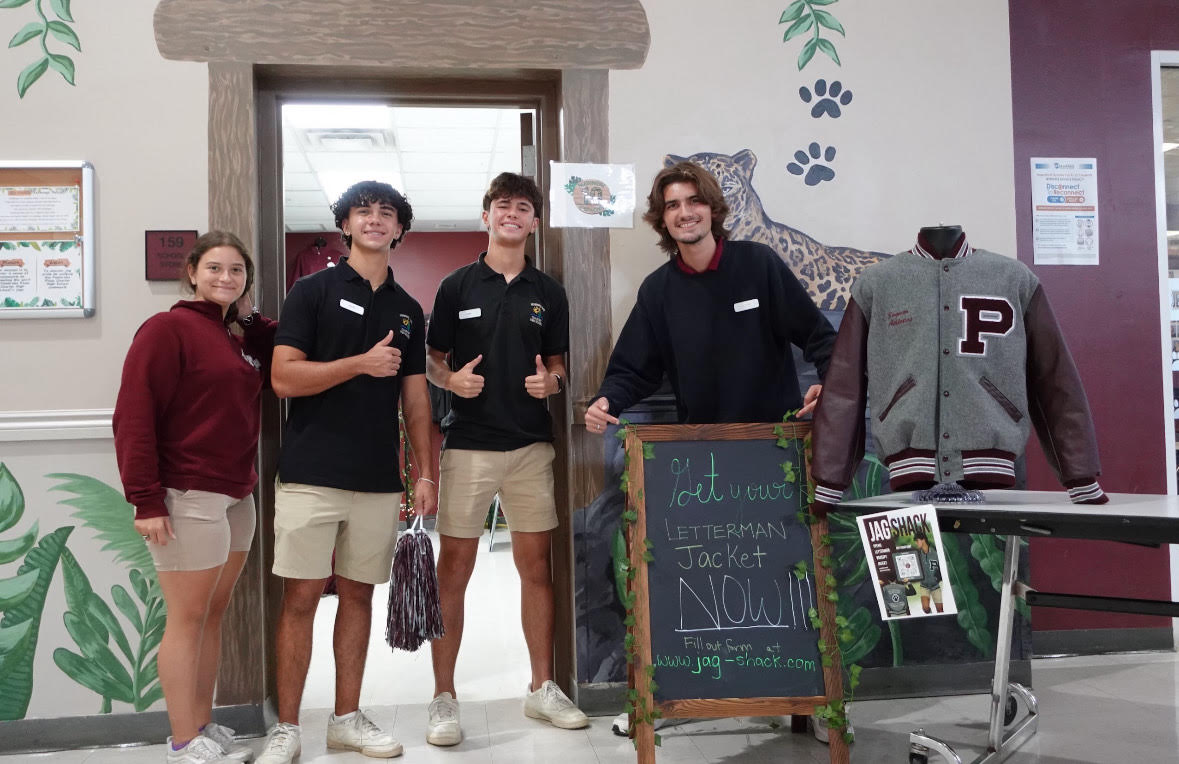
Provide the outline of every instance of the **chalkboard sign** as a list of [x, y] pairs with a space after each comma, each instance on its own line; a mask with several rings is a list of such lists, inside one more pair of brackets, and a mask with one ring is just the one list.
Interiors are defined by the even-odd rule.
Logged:
[[[631, 564], [637, 568], [634, 635], [637, 656], [631, 678], [638, 697], [667, 717], [710, 717], [813, 713], [814, 708], [842, 695], [841, 671], [823, 665], [818, 641], [834, 646], [834, 607], [826, 598], [827, 586], [809, 573], [799, 578], [794, 567], [802, 560], [812, 570], [822, 570], [813, 555], [820, 535], [826, 533], [826, 519], [808, 524], [800, 518], [808, 483], [805, 439], [809, 424], [784, 424], [787, 447], [780, 447], [772, 425], [660, 425], [633, 427], [627, 434], [628, 503], [637, 516], [630, 529]], [[846, 747], [839, 735], [832, 735], [832, 761], [846, 761]], [[641, 762], [644, 756], [650, 724], [635, 727]], [[816, 629], [807, 613], [814, 607], [823, 625]], [[647, 666], [653, 666], [654, 693], [650, 692]]]

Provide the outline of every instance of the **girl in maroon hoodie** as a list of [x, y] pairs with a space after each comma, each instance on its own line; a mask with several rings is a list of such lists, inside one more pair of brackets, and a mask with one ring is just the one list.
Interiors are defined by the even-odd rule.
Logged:
[[[200, 237], [186, 260], [183, 279], [194, 296], [147, 320], [135, 335], [127, 355], [113, 421], [117, 459], [127, 500], [135, 506], [135, 528], [145, 539], [156, 566], [160, 588], [167, 606], [167, 622], [158, 653], [158, 670], [172, 730], [167, 762], [245, 761], [250, 749], [233, 742], [232, 731], [211, 721], [213, 691], [219, 663], [221, 620], [252, 543], [256, 520], [252, 493], [257, 480], [255, 461], [260, 425], [259, 393], [268, 377], [276, 323], [256, 313], [249, 296], [255, 267], [243, 243], [231, 233], [212, 231]], [[239, 336], [229, 329], [234, 322], [243, 330]]]

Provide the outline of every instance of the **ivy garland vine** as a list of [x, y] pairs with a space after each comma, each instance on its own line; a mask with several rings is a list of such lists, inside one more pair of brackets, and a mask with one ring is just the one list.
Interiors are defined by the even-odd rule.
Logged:
[[[638, 569], [631, 565], [629, 556], [622, 560], [627, 586], [621, 602], [626, 610], [624, 625], [628, 628], [624, 640], [624, 650], [627, 663], [633, 665], [639, 656], [634, 632], [637, 595], [634, 584]], [[634, 720], [627, 729], [632, 745], [637, 747], [636, 730], [639, 724], [652, 724], [663, 715], [658, 709], [648, 706], [646, 698], [640, 697], [637, 689], [631, 688], [628, 693], [625, 711]], [[638, 512], [627, 505], [621, 516], [624, 534], [629, 538], [631, 529], [638, 518]], [[620, 480], [620, 488], [626, 496], [629, 491], [629, 464], [630, 454], [624, 449], [624, 465]], [[652, 697], [659, 688], [654, 680], [655, 665], [647, 665], [643, 667], [648, 684], [649, 693]], [[635, 429], [627, 419], [621, 419], [615, 437], [624, 444], [628, 433]], [[645, 563], [654, 562], [653, 543], [648, 537], [641, 540], [644, 547], [642, 557]], [[643, 443], [643, 459], [648, 460], [654, 458], [654, 443]], [[661, 736], [655, 733], [654, 744], [661, 747]], [[641, 490], [637, 497], [641, 502], [643, 495]]]
[[[847, 705], [852, 702], [856, 689], [859, 685], [862, 665], [852, 664], [847, 667], [848, 679], [845, 685], [843, 698], [815, 708], [815, 716], [825, 722], [832, 729], [839, 731], [845, 742], [851, 743], [853, 736], [849, 731], [850, 724], [847, 715]], [[833, 549], [830, 534], [822, 534], [816, 556], [823, 571], [824, 582], [828, 588], [827, 598], [834, 606], [838, 604], [837, 579], [831, 571], [834, 565], [832, 558]], [[798, 439], [787, 439], [783, 425], [775, 425], [776, 445], [780, 448], [793, 450], [795, 458], [802, 464], [804, 451], [810, 451], [812, 437], [808, 434], [801, 442], [804, 450], [800, 450]], [[814, 500], [815, 481], [808, 474], [804, 508], [800, 509], [797, 516], [800, 523], [809, 527], [816, 519], [811, 510]], [[847, 617], [836, 615], [835, 620], [837, 642], [846, 644], [854, 639]], [[799, 560], [791, 571], [801, 583], [814, 576], [817, 581], [817, 571], [812, 570], [812, 564], [805, 560]], [[823, 667], [827, 668], [833, 665], [832, 649], [821, 636], [817, 643]], [[793, 461], [786, 461], [781, 465], [787, 481], [792, 482], [798, 478]], [[821, 620], [815, 607], [808, 608], [808, 617], [813, 628], [820, 630]], [[783, 422], [790, 422], [797, 412], [789, 411], [783, 418]]]

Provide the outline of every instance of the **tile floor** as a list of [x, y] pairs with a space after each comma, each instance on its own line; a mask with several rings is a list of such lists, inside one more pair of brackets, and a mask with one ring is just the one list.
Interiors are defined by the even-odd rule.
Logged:
[[[519, 707], [527, 677], [527, 656], [519, 630], [518, 590], [506, 532], [489, 553], [485, 536], [468, 598], [468, 631], [458, 669], [465, 740], [454, 748], [440, 749], [425, 744], [426, 707], [432, 687], [428, 648], [411, 655], [391, 652], [384, 642], [384, 625], [375, 625], [362, 701], [377, 721], [393, 731], [406, 747], [401, 761], [455, 764], [520, 764], [550, 762], [565, 764], [619, 764], [636, 761], [631, 743], [610, 733], [611, 718], [593, 718], [587, 730], [561, 731], [524, 717]], [[1032, 671], [1040, 706], [1039, 732], [1007, 761], [1016, 764], [1090, 764], [1179, 762], [1179, 658], [1169, 653], [1035, 660]], [[870, 764], [907, 761], [909, 731], [920, 726], [954, 746], [965, 762], [974, 759], [985, 746], [988, 696], [972, 696], [856, 702], [850, 713], [857, 732], [851, 762]], [[808, 735], [791, 735], [788, 720], [764, 717], [671, 723], [660, 730], [664, 745], [656, 751], [659, 762], [692, 763], [827, 762], [827, 748]], [[326, 751], [324, 729], [331, 700], [330, 630], [335, 600], [324, 599], [317, 621], [316, 650], [305, 696], [303, 764], [361, 764], [371, 760], [354, 753]], [[164, 760], [163, 745], [2, 756], [0, 764], [51, 762], [55, 764], [156, 764]], [[264, 740], [247, 741], [259, 752]], [[374, 610], [384, 612], [383, 599]]]

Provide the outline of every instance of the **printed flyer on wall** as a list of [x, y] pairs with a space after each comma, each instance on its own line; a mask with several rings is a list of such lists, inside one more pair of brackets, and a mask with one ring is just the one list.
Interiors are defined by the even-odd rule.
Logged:
[[1099, 217], [1096, 158], [1054, 158], [1032, 157], [1031, 163], [1032, 218], [1033, 224], [1033, 258], [1035, 264], [1099, 265]]
[[80, 246], [74, 240], [0, 241], [0, 308], [44, 308], [81, 307], [83, 287], [81, 269], [82, 254]]
[[882, 620], [891, 620], [953, 614], [957, 613], [953, 593], [944, 563], [943, 547], [935, 509], [932, 505], [921, 505], [857, 517], [866, 558], [876, 582], [875, 590]]
[[613, 228], [632, 228], [635, 205], [635, 173], [633, 164], [603, 164], [550, 162], [551, 169], [550, 206], [550, 224], [554, 227]]

